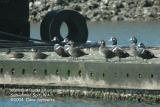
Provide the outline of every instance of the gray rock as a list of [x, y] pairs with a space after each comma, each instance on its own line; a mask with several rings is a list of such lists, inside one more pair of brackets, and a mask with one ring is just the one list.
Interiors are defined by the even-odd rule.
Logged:
[[111, 21], [123, 21], [124, 19], [124, 17], [122, 16], [115, 16], [111, 18]]
[[159, 20], [160, 14], [160, 0], [30, 0], [29, 6], [30, 10], [30, 21], [41, 21], [47, 12], [52, 10], [63, 9], [70, 9], [75, 10], [81, 13], [87, 20], [94, 21], [102, 21], [106, 20], [119, 21], [124, 21], [129, 20], [127, 21], [144, 20], [142, 19], [149, 20]]
[[109, 0], [102, 0], [102, 1], [105, 5], [109, 3]]
[[142, 3], [140, 4], [144, 7], [148, 7], [153, 6], [154, 2], [153, 0], [143, 0], [141, 1]]

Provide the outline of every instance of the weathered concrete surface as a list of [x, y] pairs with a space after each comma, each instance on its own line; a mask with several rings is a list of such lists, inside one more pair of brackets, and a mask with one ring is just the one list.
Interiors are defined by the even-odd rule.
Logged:
[[38, 22], [42, 20], [45, 14], [49, 11], [59, 9], [70, 9], [75, 10], [79, 12], [86, 17], [87, 20], [94, 21], [118, 21], [144, 21], [159, 20], [160, 18], [160, 1], [158, 0], [30, 0], [30, 20], [34, 22]]
[[[82, 57], [77, 61], [71, 59], [73, 58], [62, 58], [58, 56], [53, 52], [44, 52], [50, 56], [46, 59], [42, 60], [32, 60], [32, 52], [24, 52], [25, 57], [21, 59], [11, 59], [3, 52], [1, 52], [0, 57], [1, 58], [0, 63], [0, 84], [36, 84], [61, 86], [65, 85], [70, 86], [76, 86], [102, 88], [115, 88], [138, 89], [148, 89], [155, 90], [160, 89], [160, 71], [159, 73], [160, 65], [159, 58], [153, 59], [146, 62], [141, 59], [134, 60], [134, 57], [130, 57], [119, 62], [117, 58], [112, 58], [109, 62], [105, 62], [105, 59], [99, 55], [97, 49], [84, 50], [90, 55]], [[160, 57], [159, 49], [153, 48], [150, 50], [155, 53], [156, 56]], [[126, 50], [129, 52], [131, 50]]]
[[103, 88], [116, 88], [137, 89], [160, 89], [160, 71], [159, 73], [160, 65], [158, 64], [136, 64], [118, 63], [86, 62], [70, 62], [40, 61], [1, 61], [0, 64], [1, 71], [0, 82], [2, 84], [31, 84], [56, 85], [61, 86], [65, 85], [72, 86], [82, 86], [86, 87]]

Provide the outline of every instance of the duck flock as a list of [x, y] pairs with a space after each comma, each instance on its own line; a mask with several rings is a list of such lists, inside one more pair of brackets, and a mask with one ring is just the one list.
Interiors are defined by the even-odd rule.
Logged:
[[137, 45], [137, 38], [133, 36], [128, 40], [131, 42], [130, 49], [132, 54], [131, 55], [128, 53], [123, 49], [117, 45], [117, 38], [115, 37], [111, 37], [109, 41], [113, 42], [112, 43], [112, 47], [110, 50], [109, 48], [105, 46], [105, 41], [103, 40], [100, 42], [99, 53], [105, 57], [106, 61], [109, 61], [107, 60], [113, 58], [117, 56], [119, 59], [120, 62], [121, 60], [121, 58], [134, 57], [135, 57], [135, 61], [137, 57], [143, 58], [142, 59], [147, 61], [148, 59], [157, 58], [153, 53], [146, 49], [144, 43], [138, 43]]
[[[145, 47], [144, 43], [139, 43], [137, 42], [137, 38], [134, 36], [133, 36], [129, 39], [130, 43], [130, 47], [131, 53], [129, 53], [123, 48], [117, 45], [117, 38], [115, 37], [111, 37], [109, 41], [112, 42], [112, 46], [111, 47], [107, 47], [105, 40], [100, 40], [102, 41], [97, 42], [99, 47], [98, 50], [99, 55], [103, 57], [104, 58], [106, 62], [108, 62], [112, 60], [112, 58], [118, 57], [118, 60], [116, 61], [120, 62], [122, 58], [134, 57], [135, 60], [137, 60], [137, 57], [142, 58], [142, 59], [147, 61], [148, 59], [157, 58], [159, 58], [156, 56], [150, 51]], [[91, 55], [88, 50], [88, 53], [84, 52], [84, 51], [81, 46], [76, 45], [76, 44], [74, 41], [70, 40], [71, 41], [65, 40], [64, 43], [65, 41], [65, 45], [60, 44], [60, 42], [56, 39], [58, 38], [54, 38], [53, 41], [55, 43], [54, 48], [54, 52], [59, 56], [63, 58], [64, 57], [71, 57], [73, 61], [74, 60], [78, 60], [78, 58], [87, 55]], [[49, 55], [46, 54], [37, 49], [33, 49], [32, 47], [31, 51], [33, 52], [32, 58], [33, 56], [33, 59], [46, 59]], [[25, 56], [23, 52], [11, 52], [11, 50], [9, 49], [7, 49], [6, 54], [9, 58], [17, 58], [19, 59], [24, 57]]]
[[[137, 38], [134, 36], [132, 36], [129, 40], [131, 44], [130, 46], [131, 54], [131, 55], [124, 50], [124, 49], [117, 45], [117, 38], [115, 37], [111, 37], [109, 41], [112, 42], [112, 47], [110, 48], [106, 46], [106, 44], [105, 40], [100, 40], [102, 41], [98, 42], [100, 44], [99, 49], [99, 54], [105, 58], [106, 62], [107, 62], [113, 58], [116, 57], [118, 57], [118, 61], [121, 61], [122, 58], [133, 57], [134, 57], [136, 61], [137, 57], [143, 58], [142, 59], [147, 61], [148, 59], [157, 58], [158, 58], [158, 57], [154, 55], [151, 51], [147, 50], [144, 44], [145, 43], [137, 43]], [[80, 47], [74, 45], [76, 44], [72, 41], [69, 41], [67, 47], [66, 45], [64, 46], [59, 45], [61, 44], [56, 44], [54, 48], [54, 50], [57, 54], [58, 55], [62, 57], [72, 57], [74, 59], [79, 59], [77, 58], [85, 55], [91, 55], [88, 53], [84, 53], [86, 52], [82, 51]]]

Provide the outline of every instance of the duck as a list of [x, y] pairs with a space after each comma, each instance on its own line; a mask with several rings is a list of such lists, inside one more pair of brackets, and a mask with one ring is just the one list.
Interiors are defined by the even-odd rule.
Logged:
[[55, 35], [51, 41], [52, 42], [55, 44], [60, 43], [60, 41], [58, 37], [56, 36]]
[[105, 58], [107, 63], [109, 61], [107, 60], [113, 58], [117, 55], [111, 50], [108, 50], [110, 49], [106, 47], [106, 42], [103, 40], [100, 41], [99, 54]]
[[24, 57], [24, 53], [20, 52], [15, 52], [17, 51], [11, 52], [11, 49], [7, 49], [6, 54], [9, 58], [16, 58], [14, 59], [18, 58], [19, 59]]
[[137, 49], [138, 57], [142, 58], [144, 61], [146, 58], [146, 62], [148, 59], [157, 58], [159, 58], [153, 54], [155, 53], [153, 53], [146, 49], [144, 43], [139, 43]]
[[131, 51], [131, 53], [134, 57], [135, 61], [136, 60], [138, 55], [137, 50], [137, 43], [138, 41], [136, 37], [135, 36], [131, 36], [131, 38], [129, 40], [131, 43], [129, 47]]
[[117, 38], [113, 36], [114, 37], [112, 37], [107, 41], [112, 42], [112, 48], [113, 50], [116, 46], [117, 48]]
[[44, 53], [37, 49], [31, 49], [32, 52], [34, 52], [32, 56], [34, 60], [35, 59], [45, 59], [49, 56], [48, 55]]
[[54, 47], [54, 51], [58, 56], [65, 57], [69, 57], [70, 55], [67, 50], [68, 49], [66, 49], [62, 46], [59, 44], [55, 44]]
[[112, 43], [112, 47], [113, 45], [112, 51], [118, 56], [119, 60], [120, 63], [121, 59], [122, 58], [126, 58], [130, 56], [130, 54], [121, 48], [122, 47], [117, 46], [117, 38], [115, 37], [111, 37], [109, 41], [113, 42]]
[[62, 44], [68, 44], [69, 40], [69, 38], [67, 37], [65, 37], [62, 42]]
[[70, 55], [73, 59], [77, 59], [78, 61], [78, 57], [82, 57], [83, 56], [88, 55], [90, 54], [86, 53], [80, 49], [80, 48], [75, 46], [75, 42], [73, 41], [69, 41], [69, 45], [70, 44], [67, 50]]

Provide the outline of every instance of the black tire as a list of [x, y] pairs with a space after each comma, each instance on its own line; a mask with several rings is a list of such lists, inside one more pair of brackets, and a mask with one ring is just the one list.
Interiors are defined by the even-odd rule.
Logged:
[[85, 18], [82, 15], [75, 11], [71, 10], [55, 10], [57, 11], [52, 11], [48, 13], [47, 14], [44, 18], [41, 24], [40, 29], [41, 39], [45, 41], [50, 41], [52, 40], [54, 36], [58, 37], [58, 38], [61, 42], [63, 39], [63, 38], [60, 33], [61, 24], [64, 22], [67, 24], [68, 28], [68, 33], [67, 38], [76, 42], [77, 43], [85, 43], [87, 41], [88, 37], [88, 30]]

